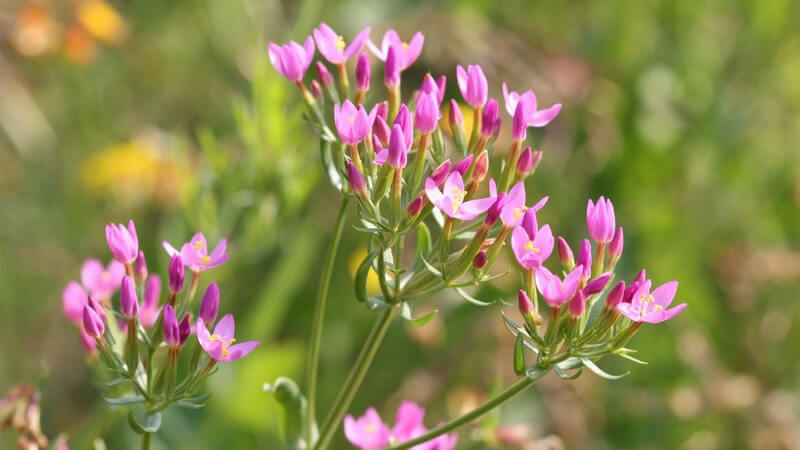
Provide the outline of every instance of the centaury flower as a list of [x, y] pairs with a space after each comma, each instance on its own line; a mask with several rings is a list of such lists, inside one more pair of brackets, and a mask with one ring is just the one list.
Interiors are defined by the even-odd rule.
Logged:
[[313, 31], [313, 35], [320, 53], [332, 64], [342, 64], [359, 52], [360, 52], [369, 36], [371, 28], [367, 27], [357, 34], [349, 45], [346, 44], [344, 38], [333, 30], [331, 27], [321, 22], [320, 26]]
[[686, 308], [687, 304], [683, 303], [671, 308], [667, 309], [670, 305], [675, 297], [678, 285], [678, 281], [671, 281], [661, 285], [650, 292], [651, 284], [651, 280], [647, 280], [640, 284], [629, 303], [620, 303], [616, 306], [619, 312], [632, 321], [636, 322], [659, 323], [670, 319], [674, 317]]
[[127, 264], [132, 264], [138, 256], [138, 239], [135, 227], [133, 221], [129, 220], [127, 228], [120, 224], [107, 224], [105, 228], [107, 243], [112, 254], [120, 263]]
[[314, 42], [310, 35], [302, 46], [295, 41], [291, 41], [287, 44], [281, 46], [274, 43], [269, 43], [269, 55], [270, 61], [275, 69], [282, 75], [291, 81], [297, 82], [302, 80], [306, 73], [313, 59], [315, 51]]
[[556, 275], [552, 274], [546, 267], [542, 266], [537, 269], [535, 273], [535, 277], [538, 289], [548, 305], [554, 308], [559, 307], [572, 298], [577, 289], [580, 278], [583, 272], [583, 267], [578, 265], [565, 277], [563, 281]]
[[509, 91], [505, 82], [502, 86], [506, 109], [509, 115], [513, 117], [517, 111], [518, 105], [523, 105], [522, 114], [525, 125], [535, 127], [542, 127], [546, 125], [556, 117], [563, 106], [559, 103], [542, 110], [538, 110], [537, 100], [533, 91], [529, 90], [521, 94], [513, 91]]
[[198, 341], [203, 349], [217, 362], [226, 361], [233, 361], [241, 358], [247, 355], [251, 352], [258, 346], [260, 342], [256, 340], [235, 344], [236, 340], [234, 337], [235, 321], [231, 314], [227, 314], [221, 318], [214, 329], [213, 334], [210, 334], [202, 318], [198, 318], [196, 324], [196, 330]]
[[462, 176], [459, 172], [454, 170], [450, 174], [445, 182], [443, 191], [440, 191], [435, 180], [429, 177], [426, 181], [426, 194], [433, 205], [449, 216], [453, 218], [466, 221], [474, 219], [487, 210], [495, 203], [496, 198], [492, 197], [467, 201], [464, 201], [466, 193]]
[[94, 297], [103, 301], [110, 299], [119, 288], [122, 278], [125, 274], [125, 266], [116, 260], [111, 260], [105, 268], [100, 261], [95, 259], [90, 259], [85, 262], [81, 269], [81, 282], [84, 288]]
[[457, 80], [459, 88], [465, 101], [474, 108], [481, 107], [487, 102], [488, 94], [488, 82], [480, 66], [478, 65], [469, 65], [466, 70], [461, 65], [457, 65]]
[[587, 225], [591, 236], [596, 242], [607, 244], [613, 239], [615, 232], [615, 214], [612, 202], [602, 196], [594, 204], [591, 199], [588, 200], [586, 214]]
[[375, 107], [368, 113], [362, 104], [357, 107], [349, 100], [345, 100], [342, 105], [334, 105], [334, 121], [341, 140], [345, 143], [351, 145], [356, 145], [365, 139], [373, 126], [378, 109]]
[[223, 238], [209, 255], [208, 251], [208, 247], [206, 239], [202, 232], [197, 232], [190, 241], [182, 246], [180, 252], [166, 241], [162, 242], [163, 247], [171, 257], [178, 253], [184, 265], [188, 266], [193, 272], [201, 272], [216, 267], [225, 263], [229, 259], [229, 254], [225, 252], [227, 244], [227, 239]]
[[390, 433], [389, 427], [383, 422], [375, 409], [371, 407], [358, 419], [354, 419], [351, 415], [347, 415], [344, 420], [344, 433], [349, 442], [355, 446], [363, 450], [370, 450], [382, 448], [388, 444]]
[[420, 54], [424, 43], [424, 37], [421, 32], [417, 32], [408, 43], [402, 41], [395, 30], [389, 28], [384, 35], [379, 49], [371, 40], [367, 40], [366, 45], [379, 60], [386, 61], [390, 46], [396, 49], [397, 64], [400, 71], [404, 70], [410, 66], [416, 61]]
[[[545, 225], [539, 228], [536, 219], [536, 206], [528, 209], [524, 212], [521, 225], [517, 225], [513, 230], [511, 240], [512, 249], [519, 264], [526, 269], [530, 270], [539, 268], [544, 261], [551, 255], [554, 245], [554, 239], [549, 225]], [[542, 204], [542, 200], [537, 205]]]

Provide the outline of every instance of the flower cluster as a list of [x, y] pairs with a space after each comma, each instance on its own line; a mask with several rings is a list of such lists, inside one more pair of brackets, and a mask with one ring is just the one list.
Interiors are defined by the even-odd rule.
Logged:
[[[149, 273], [144, 253], [139, 249], [137, 232], [132, 220], [127, 226], [110, 224], [106, 228], [106, 240], [114, 259], [106, 267], [94, 258], [85, 262], [81, 271], [81, 282], [69, 282], [62, 295], [64, 314], [79, 328], [83, 347], [93, 360], [99, 360], [113, 378], [108, 384], [107, 401], [112, 404], [142, 404], [144, 419], [131, 410], [130, 421], [137, 433], [152, 432], [153, 417], [174, 402], [191, 408], [201, 406], [206, 396], [200, 394], [201, 383], [213, 373], [217, 363], [236, 360], [249, 354], [260, 343], [256, 340], [235, 344], [233, 316], [228, 313], [215, 325], [220, 303], [220, 291], [215, 283], [208, 284], [195, 319], [191, 308], [201, 272], [223, 264], [228, 258], [224, 238], [209, 255], [207, 242], [202, 233], [198, 233], [178, 251], [165, 241], [163, 245], [170, 259], [167, 294], [162, 296], [161, 278], [156, 274]], [[188, 370], [178, 380], [178, 365], [183, 354], [188, 361]], [[188, 287], [184, 290], [184, 266], [192, 270], [192, 277]], [[192, 334], [196, 334], [196, 342], [188, 340]], [[213, 334], [207, 330], [213, 326]]]
[[[423, 423], [425, 411], [421, 406], [409, 401], [404, 401], [399, 405], [395, 417], [395, 424], [391, 427], [383, 422], [380, 416], [374, 408], [369, 408], [362, 417], [354, 418], [349, 415], [344, 418], [344, 433], [349, 442], [360, 449], [367, 450], [381, 449], [388, 446], [393, 446], [422, 435], [428, 432]], [[451, 450], [456, 446], [457, 438], [456, 434], [444, 434], [435, 439], [414, 447], [414, 450]]]
[[[400, 310], [404, 319], [420, 325], [437, 313], [413, 319], [410, 304], [444, 289], [451, 289], [466, 300], [479, 305], [493, 304], [473, 298], [464, 288], [477, 286], [495, 276], [488, 274], [510, 235], [510, 246], [524, 281], [517, 303], [524, 320], [521, 326], [504, 315], [504, 321], [515, 338], [514, 370], [533, 381], [550, 369], [564, 378], [575, 377], [566, 370], [588, 368], [599, 375], [610, 377], [593, 362], [612, 353], [634, 360], [624, 345], [643, 322], [655, 323], [675, 317], [686, 305], [669, 308], [678, 284], [672, 281], [652, 290], [643, 272], [629, 285], [615, 279], [614, 269], [623, 251], [623, 230], [616, 226], [613, 204], [604, 197], [588, 203], [586, 214], [589, 236], [580, 246], [577, 261], [564, 238], [555, 239], [549, 224], [539, 225], [537, 214], [549, 200], [545, 195], [529, 205], [524, 182], [536, 169], [544, 154], [524, 145], [529, 127], [545, 127], [560, 114], [561, 103], [540, 109], [534, 91], [515, 92], [502, 82], [504, 108], [510, 117], [511, 145], [495, 178], [490, 176], [490, 156], [500, 152], [495, 145], [502, 127], [501, 106], [490, 94], [489, 81], [480, 65], [458, 66], [455, 74], [462, 101], [473, 111], [472, 130], [466, 132], [459, 99], [449, 99], [446, 132], [441, 128], [447, 77], [428, 74], [404, 103], [400, 87], [402, 74], [420, 55], [425, 38], [419, 32], [406, 44], [393, 29], [386, 32], [379, 47], [370, 40], [370, 27], [363, 30], [349, 43], [324, 23], [301, 45], [269, 45], [270, 58], [276, 70], [299, 87], [308, 112], [308, 120], [320, 136], [323, 163], [333, 185], [358, 203], [358, 230], [371, 236], [369, 251], [356, 273], [355, 296], [374, 311]], [[412, 407], [405, 404], [393, 429], [383, 423], [373, 409], [357, 420], [349, 416], [344, 420], [346, 438], [360, 448], [378, 448], [411, 438], [409, 446], [424, 443], [400, 432]], [[382, 63], [387, 99], [373, 98], [371, 66], [365, 47]], [[314, 42], [325, 60], [339, 69], [337, 87], [326, 63], [317, 60], [317, 77], [306, 87], [306, 71], [314, 57]], [[365, 283], [370, 270], [377, 272], [382, 294], [368, 297]], [[347, 63], [355, 58], [356, 93], [351, 93]], [[556, 246], [562, 270], [546, 268]], [[321, 447], [330, 442], [330, 419], [322, 429]], [[536, 363], [528, 367], [525, 354], [530, 351], [536, 352]], [[593, 314], [594, 306], [605, 296], [603, 310]], [[413, 448], [451, 448], [441, 441], [437, 446]], [[551, 314], [541, 314], [545, 304]]]

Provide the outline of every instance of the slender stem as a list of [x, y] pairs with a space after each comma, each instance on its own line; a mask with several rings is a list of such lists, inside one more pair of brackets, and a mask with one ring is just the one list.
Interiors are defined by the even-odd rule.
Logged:
[[142, 439], [142, 441], [141, 450], [151, 450], [152, 433], [144, 433]]
[[545, 370], [536, 372], [536, 376], [523, 378], [505, 390], [482, 405], [465, 414], [454, 419], [414, 439], [402, 443], [391, 448], [395, 450], [408, 449], [412, 447], [432, 440], [480, 417], [525, 390], [532, 385], [542, 376], [548, 371]]
[[308, 382], [307, 397], [308, 395], [306, 440], [309, 444], [309, 448], [312, 448], [313, 429], [316, 420], [315, 416], [316, 396], [319, 355], [325, 311], [329, 288], [338, 247], [344, 226], [349, 197], [345, 196], [342, 201], [338, 215], [333, 235], [329, 247], [316, 302], [312, 325], [310, 344], [306, 368]]
[[357, 359], [323, 425], [320, 434], [320, 438], [315, 449], [324, 450], [329, 444], [339, 426], [346, 411], [350, 405], [367, 372], [396, 312], [397, 307], [393, 305], [385, 309], [371, 330]]

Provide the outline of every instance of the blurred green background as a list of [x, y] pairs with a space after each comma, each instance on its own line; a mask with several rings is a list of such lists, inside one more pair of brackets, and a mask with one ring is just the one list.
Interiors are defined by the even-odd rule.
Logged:
[[[626, 361], [606, 360], [601, 365], [614, 374], [630, 369], [632, 375], [611, 383], [588, 374], [569, 384], [551, 375], [478, 426], [462, 430], [458, 449], [508, 448], [759, 449], [800, 448], [799, 360], [800, 186], [800, 3], [793, 0], [619, 0], [602, 2], [450, 1], [325, 2], [225, 1], [9, 1], [0, 5], [0, 389], [48, 375], [43, 387], [43, 427], [48, 436], [69, 433], [71, 448], [84, 449], [99, 435], [110, 449], [138, 448], [122, 414], [106, 408], [84, 362], [76, 331], [61, 315], [61, 290], [89, 256], [108, 260], [103, 224], [134, 219], [152, 272], [164, 272], [168, 260], [159, 241], [183, 242], [199, 229], [213, 242], [230, 236], [231, 262], [202, 276], [201, 284], [220, 282], [223, 310], [237, 314], [237, 334], [265, 342], [252, 356], [223, 368], [209, 386], [214, 396], [202, 411], [171, 409], [157, 438], [158, 449], [281, 449], [276, 405], [261, 387], [283, 373], [301, 381], [304, 351], [322, 258], [338, 200], [321, 175], [316, 140], [303, 121], [296, 91], [268, 65], [266, 43], [302, 39], [323, 19], [346, 37], [371, 24], [375, 41], [391, 26], [405, 37], [420, 29], [426, 36], [422, 57], [404, 76], [404, 86], [417, 86], [426, 71], [448, 75], [448, 96], [457, 96], [454, 65], [480, 63], [486, 71], [492, 97], [500, 97], [503, 80], [516, 90], [535, 89], [541, 104], [564, 103], [562, 114], [546, 129], [529, 134], [529, 143], [546, 151], [541, 167], [528, 183], [529, 197], [551, 196], [539, 218], [575, 245], [585, 234], [585, 201], [603, 194], [611, 197], [627, 239], [620, 269], [628, 280], [643, 266], [655, 283], [679, 279], [679, 298], [690, 307], [674, 321], [644, 328], [632, 343], [649, 365], [630, 367]], [[390, 421], [402, 398], [426, 405], [428, 427], [456, 415], [512, 381], [511, 338], [502, 328], [498, 307], [479, 308], [447, 295], [428, 300], [443, 312], [422, 329], [395, 322], [350, 412], [359, 415], [372, 404]], [[364, 251], [365, 237], [348, 226], [334, 276], [321, 361], [320, 408], [330, 405], [374, 316], [354, 300], [351, 275]], [[508, 275], [477, 296], [512, 298], [518, 280]], [[0, 435], [0, 448], [13, 448], [13, 435]], [[373, 81], [379, 85], [382, 71], [376, 66]], [[335, 448], [346, 448], [340, 433]]]

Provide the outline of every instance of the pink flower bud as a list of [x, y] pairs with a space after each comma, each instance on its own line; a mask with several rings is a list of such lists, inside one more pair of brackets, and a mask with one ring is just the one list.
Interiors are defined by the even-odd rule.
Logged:
[[450, 173], [451, 164], [450, 159], [446, 160], [433, 170], [430, 176], [438, 186], [442, 184]]
[[311, 83], [311, 92], [313, 97], [316, 98], [320, 98], [322, 95], [322, 90], [320, 85], [317, 80], [312, 80]]
[[622, 303], [631, 303], [633, 296], [638, 289], [646, 280], [646, 274], [645, 269], [642, 269], [637, 276], [625, 290], [622, 299]]
[[355, 71], [356, 85], [359, 91], [365, 91], [369, 90], [371, 74], [371, 70], [369, 58], [366, 52], [361, 52], [357, 61]]
[[483, 150], [475, 162], [475, 165], [473, 171], [473, 178], [476, 182], [480, 182], [484, 180], [488, 172], [489, 165], [489, 161], [488, 154], [487, 150]]
[[464, 119], [460, 108], [458, 104], [455, 99], [451, 99], [448, 112], [450, 128], [454, 131], [456, 128], [463, 127]]
[[583, 292], [586, 297], [596, 294], [602, 291], [606, 286], [611, 277], [611, 273], [607, 272], [588, 282], [584, 288], [583, 287]]
[[566, 270], [571, 271], [575, 264], [574, 256], [572, 251], [568, 245], [564, 238], [559, 236], [557, 240], [558, 255], [562, 265]]
[[361, 173], [355, 165], [348, 159], [347, 164], [348, 179], [350, 186], [351, 190], [357, 195], [361, 195], [365, 194], [366, 187], [366, 183]]
[[623, 251], [624, 241], [624, 236], [622, 227], [619, 227], [613, 237], [610, 243], [608, 249], [611, 259], [613, 265], [619, 260], [621, 256]]
[[373, 124], [373, 134], [374, 138], [378, 138], [383, 148], [388, 147], [391, 132], [390, 128], [384, 119], [379, 114]]
[[420, 132], [427, 134], [432, 132], [436, 127], [441, 115], [438, 100], [434, 93], [429, 93], [421, 92], [415, 108], [415, 125]]
[[475, 268], [479, 270], [484, 268], [486, 265], [488, 261], [488, 257], [485, 251], [479, 251], [473, 259], [473, 264]]
[[102, 305], [95, 300], [91, 295], [87, 299], [87, 304], [100, 318], [103, 321], [107, 320], [107, 316], [104, 309]]
[[320, 61], [317, 61], [317, 71], [319, 83], [326, 88], [332, 86], [333, 82], [333, 79], [325, 64]]
[[132, 264], [138, 256], [138, 238], [134, 224], [131, 219], [126, 227], [120, 224], [108, 224], [105, 228], [107, 243], [111, 252], [120, 263], [127, 264]]
[[586, 216], [589, 233], [594, 240], [599, 243], [609, 243], [613, 237], [615, 229], [615, 217], [613, 205], [610, 201], [601, 196], [595, 204], [589, 199], [587, 205]]
[[395, 47], [391, 46], [388, 51], [385, 63], [384, 76], [385, 85], [389, 88], [396, 88], [400, 83], [400, 66], [398, 59], [397, 51]]
[[488, 226], [494, 225], [499, 218], [504, 206], [505, 206], [506, 193], [505, 192], [499, 194], [494, 203], [487, 211], [484, 223]]
[[463, 177], [467, 172], [471, 166], [473, 158], [472, 153], [465, 158], [454, 166], [453, 170], [459, 173]]
[[89, 307], [89, 305], [85, 305], [83, 309], [83, 328], [88, 335], [96, 339], [102, 337], [105, 331], [105, 326], [103, 321], [93, 308]]
[[591, 274], [592, 258], [591, 249], [591, 245], [588, 239], [584, 239], [580, 248], [577, 261], [577, 264], [583, 266], [583, 273], [581, 279], [585, 281]]
[[145, 258], [144, 252], [140, 250], [134, 265], [134, 274], [137, 282], [143, 282], [147, 278], [148, 272], [147, 266]]
[[178, 325], [178, 329], [179, 345], [182, 346], [185, 344], [188, 338], [191, 333], [191, 314], [187, 312], [184, 316], [181, 321]]
[[523, 317], [529, 315], [533, 312], [534, 306], [532, 302], [527, 294], [524, 290], [520, 290], [518, 294], [518, 306], [519, 310]]
[[120, 309], [123, 315], [129, 318], [136, 317], [139, 313], [139, 304], [137, 296], [135, 284], [131, 278], [127, 275], [123, 277], [120, 290]]
[[585, 302], [586, 298], [582, 290], [578, 290], [572, 298], [569, 303], [568, 308], [569, 313], [572, 317], [577, 319], [584, 313], [585, 309]]
[[184, 284], [184, 266], [180, 254], [174, 254], [171, 259], [168, 270], [169, 280], [169, 289], [171, 292], [176, 294], [182, 291]]
[[523, 102], [519, 102], [516, 107], [512, 120], [512, 138], [516, 141], [522, 141], [526, 139], [527, 133], [527, 129], [528, 125], [525, 110], [525, 106]]
[[425, 199], [424, 195], [420, 195], [413, 200], [407, 207], [407, 212], [410, 217], [416, 217], [420, 212], [424, 204]]
[[622, 301], [625, 290], [625, 281], [619, 281], [611, 290], [607, 296], [606, 301], [606, 308], [611, 309], [615, 309], [617, 305], [621, 303]]
[[390, 138], [388, 152], [388, 161], [391, 166], [395, 168], [404, 168], [407, 164], [407, 156], [408, 148], [406, 145], [406, 139], [403, 130], [399, 124], [395, 124], [392, 128]]
[[530, 171], [532, 167], [532, 151], [530, 147], [526, 147], [520, 156], [517, 165], [517, 172], [522, 175], [527, 175]]
[[482, 116], [481, 131], [481, 135], [486, 138], [490, 138], [501, 125], [501, 119], [499, 113], [499, 109], [498, 102], [494, 99], [489, 99], [485, 106]]
[[386, 101], [384, 101], [377, 104], [377, 109], [376, 113], [377, 117], [383, 118], [384, 123], [387, 119], [388, 109], [388, 105]]
[[457, 79], [458, 85], [464, 100], [474, 108], [481, 107], [486, 104], [488, 91], [488, 82], [480, 66], [478, 65], [469, 65], [466, 70], [460, 65], [457, 68]]
[[165, 305], [163, 313], [163, 324], [164, 342], [170, 346], [175, 347], [180, 345], [180, 330], [175, 311], [172, 305]]
[[220, 297], [220, 293], [218, 285], [215, 283], [211, 283], [206, 290], [199, 309], [198, 317], [203, 320], [203, 322], [209, 326], [213, 325], [218, 313]]

